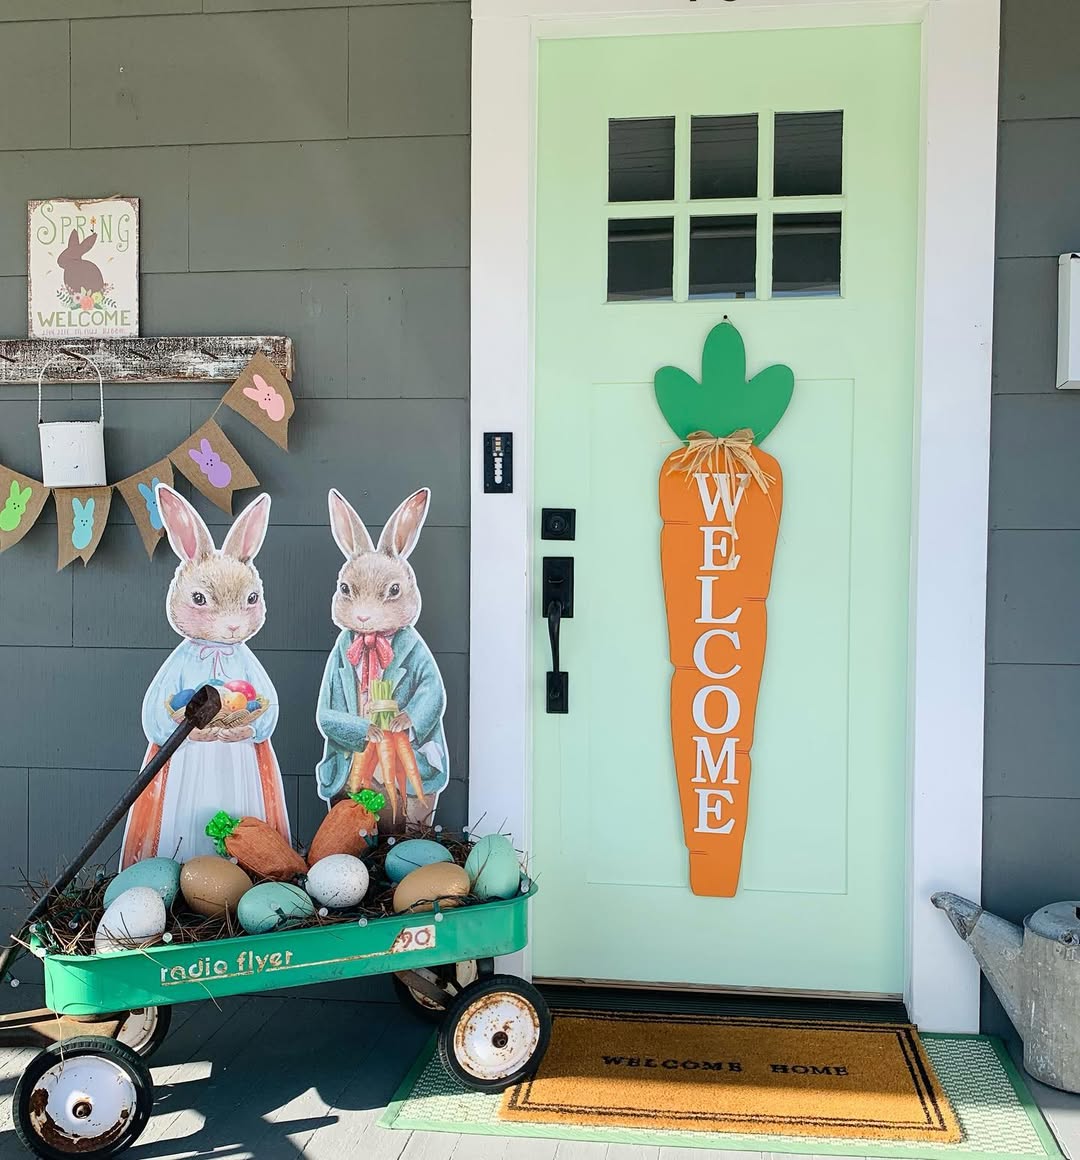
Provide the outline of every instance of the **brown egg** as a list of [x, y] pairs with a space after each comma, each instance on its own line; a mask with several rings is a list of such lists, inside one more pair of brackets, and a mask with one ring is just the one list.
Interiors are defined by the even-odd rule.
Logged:
[[197, 913], [210, 917], [222, 916], [226, 911], [235, 913], [240, 898], [252, 885], [252, 881], [246, 873], [230, 860], [216, 855], [194, 857], [183, 864], [180, 877], [180, 890], [189, 908]]
[[470, 893], [470, 879], [463, 868], [453, 863], [440, 862], [421, 866], [407, 874], [396, 887], [393, 898], [393, 908], [396, 913], [434, 910], [433, 900], [438, 900], [442, 909], [460, 905], [460, 900]]

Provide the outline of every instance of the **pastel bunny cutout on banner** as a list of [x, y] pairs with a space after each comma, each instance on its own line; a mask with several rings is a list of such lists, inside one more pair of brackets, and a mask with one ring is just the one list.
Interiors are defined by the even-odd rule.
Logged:
[[242, 388], [244, 395], [255, 402], [261, 410], [265, 412], [271, 420], [276, 422], [280, 421], [285, 417], [286, 405], [284, 397], [260, 375], [256, 373], [252, 376], [255, 385]]
[[155, 491], [161, 482], [159, 478], [155, 476], [149, 485], [144, 482], [138, 483], [138, 489], [144, 500], [151, 526], [155, 530], [162, 531], [163, 525]]
[[0, 531], [9, 532], [15, 531], [19, 526], [32, 494], [32, 489], [28, 487], [24, 489], [20, 487], [18, 481], [12, 480], [9, 494], [5, 501], [3, 509], [0, 513]]
[[227, 488], [232, 481], [232, 469], [212, 447], [207, 438], [201, 438], [199, 451], [193, 448], [189, 450], [189, 455], [197, 464], [212, 486], [219, 488]]
[[92, 541], [94, 532], [94, 519], [95, 499], [91, 496], [84, 502], [77, 497], [72, 497], [73, 526], [71, 536], [72, 547], [80, 551], [86, 549]]

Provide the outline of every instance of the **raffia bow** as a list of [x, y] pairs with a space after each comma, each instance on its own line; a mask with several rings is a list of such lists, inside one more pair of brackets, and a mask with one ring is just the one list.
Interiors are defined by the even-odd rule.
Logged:
[[768, 494], [769, 487], [775, 480], [762, 469], [753, 454], [753, 431], [749, 428], [742, 428], [725, 437], [717, 437], [706, 431], [701, 430], [691, 433], [686, 440], [687, 445], [673, 456], [669, 472], [685, 472], [689, 481], [695, 473], [705, 470], [715, 473], [721, 470], [733, 479], [741, 471], [746, 472], [758, 485], [764, 493]]

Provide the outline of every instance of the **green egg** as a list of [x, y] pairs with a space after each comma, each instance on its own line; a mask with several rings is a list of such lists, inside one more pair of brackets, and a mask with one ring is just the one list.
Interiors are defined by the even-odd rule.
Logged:
[[123, 892], [136, 887], [147, 887], [154, 890], [160, 895], [167, 910], [171, 907], [178, 893], [181, 870], [180, 864], [172, 858], [156, 857], [138, 861], [118, 874], [107, 887], [104, 898], [106, 908]]
[[291, 921], [312, 917], [315, 911], [313, 900], [300, 888], [291, 884], [278, 882], [267, 882], [254, 886], [243, 894], [238, 904], [237, 917], [244, 930], [252, 934], [264, 933], [278, 929]]
[[520, 888], [521, 871], [518, 856], [509, 838], [499, 834], [492, 834], [481, 838], [476, 842], [467, 859], [465, 869], [472, 884], [472, 892], [478, 898], [485, 900], [510, 898], [517, 894]]
[[438, 842], [424, 839], [410, 839], [391, 846], [386, 858], [384, 869], [387, 878], [394, 883], [398, 883], [410, 872], [422, 866], [442, 862], [452, 862], [453, 858], [449, 850]]

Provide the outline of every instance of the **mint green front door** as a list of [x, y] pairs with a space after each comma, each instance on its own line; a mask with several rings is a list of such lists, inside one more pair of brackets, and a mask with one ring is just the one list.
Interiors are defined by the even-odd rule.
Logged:
[[[903, 991], [908, 641], [920, 52], [917, 26], [544, 40], [539, 60], [536, 238], [532, 867], [540, 883], [532, 939], [533, 971], [539, 977], [893, 994]], [[784, 507], [768, 605], [769, 635], [756, 722], [747, 832], [739, 889], [732, 899], [691, 894], [669, 733], [669, 662], [659, 554], [658, 469], [675, 444], [653, 398], [652, 375], [664, 363], [698, 372], [705, 335], [726, 314], [745, 339], [748, 375], [775, 361], [794, 368], [793, 402], [764, 445], [784, 468]], [[576, 568], [575, 616], [562, 624], [562, 666], [569, 674], [569, 713], [544, 711], [549, 644], [540, 609], [541, 559], [572, 554]], [[572, 543], [540, 539], [540, 507], [576, 508], [576, 538]]]

